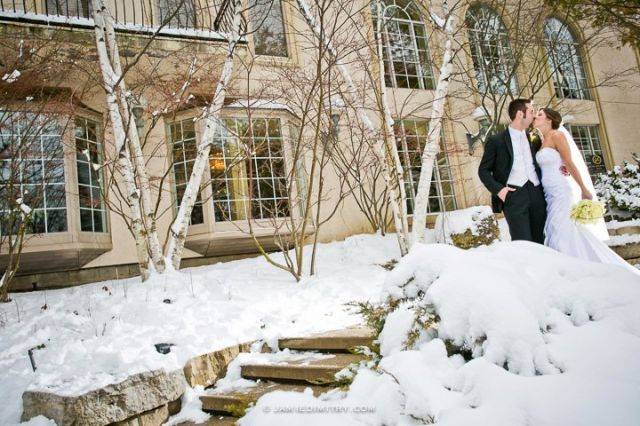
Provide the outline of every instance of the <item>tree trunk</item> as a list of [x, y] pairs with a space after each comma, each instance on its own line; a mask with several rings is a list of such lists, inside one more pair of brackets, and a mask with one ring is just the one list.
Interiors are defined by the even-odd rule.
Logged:
[[[399, 207], [399, 219], [396, 223], [396, 232], [400, 234], [403, 240], [403, 245], [407, 247], [407, 238], [409, 234], [408, 218], [407, 214], [406, 203], [407, 198], [404, 177], [404, 170], [397, 149], [397, 143], [393, 126], [394, 121], [387, 102], [386, 93], [387, 95], [384, 72], [383, 45], [383, 41], [382, 34], [384, 22], [384, 16], [382, 12], [382, 6], [378, 0], [376, 3], [377, 17], [376, 24], [377, 26], [375, 34], [376, 38], [376, 46], [378, 57], [379, 74], [380, 96], [381, 107], [384, 115], [384, 137], [387, 150], [391, 155], [394, 163], [395, 175], [400, 194]], [[400, 223], [400, 229], [398, 226], [398, 222]], [[407, 253], [403, 252], [403, 255]]]
[[115, 97], [119, 106], [123, 126], [126, 130], [126, 134], [135, 165], [135, 175], [139, 181], [139, 196], [142, 202], [143, 223], [146, 234], [148, 247], [151, 254], [151, 259], [155, 270], [160, 273], [164, 272], [165, 266], [165, 260], [162, 253], [162, 248], [158, 236], [154, 206], [151, 200], [151, 187], [138, 133], [128, 97], [128, 93], [122, 73], [119, 51], [111, 14], [106, 7], [103, 0], [97, 0], [99, 7], [102, 11], [103, 35], [105, 39], [109, 54], [109, 63], [113, 71], [114, 76], [119, 79], [114, 82]]
[[[454, 19], [451, 15], [446, 22], [442, 22], [440, 28], [444, 31], [446, 39], [441, 67], [436, 87], [429, 125], [427, 141], [424, 148], [422, 157], [421, 168], [415, 202], [412, 226], [412, 244], [423, 242], [426, 226], [426, 217], [428, 200], [432, 179], [434, 165], [440, 149], [440, 138], [445, 104], [448, 93], [452, 67], [453, 53], [452, 46], [455, 29]], [[434, 21], [438, 20], [432, 17]]]
[[97, 50], [106, 93], [106, 100], [115, 140], [115, 150], [118, 157], [118, 163], [124, 179], [127, 190], [127, 202], [131, 210], [131, 216], [132, 226], [141, 276], [144, 282], [149, 278], [149, 260], [146, 234], [140, 208], [139, 191], [136, 185], [133, 167], [126, 144], [126, 135], [121, 114], [115, 92], [115, 86], [120, 76], [114, 72], [109, 56], [105, 30], [105, 23], [103, 18], [106, 8], [102, 0], [97, 0], [98, 4], [94, 10], [95, 29]]
[[217, 128], [219, 124], [218, 118], [223, 105], [233, 69], [234, 52], [239, 39], [241, 19], [240, 8], [240, 2], [234, 2], [234, 13], [233, 32], [229, 39], [225, 61], [211, 104], [208, 106], [204, 116], [205, 126], [201, 142], [198, 147], [193, 169], [180, 204], [176, 217], [171, 227], [167, 250], [167, 255], [174, 269], [179, 268], [184, 249], [191, 214], [199, 192], [203, 174], [209, 162], [209, 154]]

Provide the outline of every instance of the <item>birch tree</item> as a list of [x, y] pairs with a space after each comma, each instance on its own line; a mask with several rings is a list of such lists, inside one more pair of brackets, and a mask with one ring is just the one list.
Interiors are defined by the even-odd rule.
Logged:
[[426, 218], [429, 194], [432, 182], [434, 165], [438, 154], [440, 150], [442, 123], [445, 112], [445, 104], [447, 99], [453, 66], [454, 50], [454, 40], [456, 29], [455, 15], [451, 13], [446, 0], [442, 5], [442, 17], [436, 13], [432, 4], [426, 5], [426, 11], [433, 25], [444, 37], [444, 45], [438, 77], [435, 90], [428, 130], [428, 138], [422, 154], [421, 168], [415, 200], [412, 225], [412, 244], [423, 241], [426, 227]]
[[[157, 272], [164, 272], [164, 262], [155, 224], [155, 217], [150, 207], [151, 196], [148, 177], [129, 103], [127, 91], [122, 70], [112, 17], [104, 0], [95, 0], [93, 12], [97, 52], [105, 90], [107, 108], [111, 123], [119, 165], [126, 187], [128, 205], [131, 211], [131, 219], [139, 267], [143, 281], [149, 278], [149, 252], [151, 252], [152, 265]], [[134, 151], [138, 168], [134, 169], [131, 159], [130, 146]], [[140, 178], [140, 188], [136, 181], [136, 170]], [[145, 226], [143, 214], [147, 217], [149, 227]], [[139, 197], [142, 197], [142, 209]]]
[[229, 35], [225, 60], [214, 94], [213, 99], [200, 118], [204, 123], [204, 131], [201, 141], [198, 146], [193, 169], [173, 223], [171, 227], [169, 239], [167, 246], [167, 257], [174, 269], [178, 269], [182, 258], [191, 215], [199, 192], [204, 171], [209, 161], [209, 154], [219, 123], [219, 114], [222, 109], [233, 71], [235, 49], [241, 37], [242, 16], [240, 0], [232, 0], [233, 20], [231, 31]]
[[[382, 172], [387, 191], [388, 199], [391, 208], [400, 250], [403, 256], [408, 252], [408, 239], [407, 228], [403, 224], [406, 219], [406, 212], [404, 215], [401, 205], [405, 204], [405, 200], [398, 197], [392, 169], [388, 160], [388, 155], [383, 138], [378, 138], [379, 130], [373, 124], [368, 115], [366, 110], [356, 98], [358, 91], [352, 77], [351, 72], [346, 64], [341, 61], [336, 49], [330, 39], [321, 37], [324, 31], [305, 0], [296, 0], [299, 10], [313, 34], [318, 40], [323, 40], [329, 56], [333, 58], [336, 67], [346, 86], [344, 93], [345, 100], [356, 109], [357, 116], [370, 135], [378, 139], [374, 153], [382, 168]], [[384, 127], [389, 123], [383, 123]]]

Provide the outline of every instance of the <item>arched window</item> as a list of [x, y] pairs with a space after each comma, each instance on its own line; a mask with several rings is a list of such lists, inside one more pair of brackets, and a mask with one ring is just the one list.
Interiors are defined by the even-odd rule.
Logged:
[[467, 12], [465, 20], [468, 31], [470, 46], [478, 87], [481, 92], [489, 91], [493, 93], [507, 93], [509, 89], [513, 94], [518, 92], [515, 74], [515, 63], [510, 45], [507, 31], [502, 21], [496, 12], [484, 5], [478, 5], [470, 8]]
[[579, 99], [589, 99], [588, 85], [581, 58], [579, 52], [579, 46], [574, 36], [566, 24], [556, 18], [551, 18], [546, 21], [544, 26], [545, 44], [550, 68], [552, 73], [556, 95], [560, 98]]
[[[433, 89], [435, 85], [433, 73], [431, 67], [427, 39], [426, 29], [418, 9], [412, 0], [388, 0], [380, 2], [384, 19], [382, 28], [383, 44], [383, 56], [385, 71], [385, 83], [387, 87], [411, 88], [420, 89]], [[377, 17], [376, 2], [372, 2], [371, 7], [374, 20], [374, 29], [377, 29]]]

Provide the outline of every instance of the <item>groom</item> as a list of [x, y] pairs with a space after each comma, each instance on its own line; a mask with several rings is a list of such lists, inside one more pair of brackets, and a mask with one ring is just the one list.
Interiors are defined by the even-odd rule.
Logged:
[[546, 204], [541, 183], [541, 173], [535, 157], [536, 150], [529, 141], [526, 131], [533, 121], [535, 110], [530, 99], [515, 99], [508, 105], [508, 112], [511, 122], [508, 129], [489, 138], [478, 170], [481, 181], [492, 194], [492, 208], [495, 213], [503, 212], [508, 225], [512, 240], [525, 240], [544, 244], [544, 226], [546, 218]]

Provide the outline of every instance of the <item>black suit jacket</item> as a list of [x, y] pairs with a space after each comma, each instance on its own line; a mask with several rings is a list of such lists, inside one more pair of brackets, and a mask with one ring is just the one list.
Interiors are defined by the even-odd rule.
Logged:
[[[507, 129], [488, 138], [482, 159], [479, 166], [478, 171], [480, 179], [485, 186], [492, 194], [492, 208], [495, 213], [500, 213], [503, 208], [503, 203], [497, 195], [506, 185], [513, 165], [513, 148], [509, 130]], [[541, 172], [535, 156], [538, 149], [534, 144], [530, 143], [531, 152], [536, 172], [541, 178]]]

